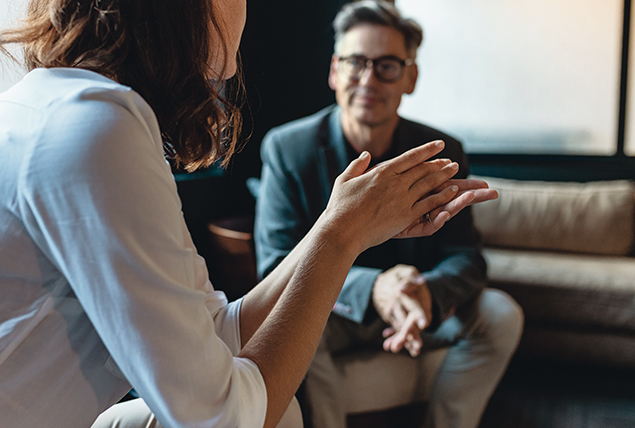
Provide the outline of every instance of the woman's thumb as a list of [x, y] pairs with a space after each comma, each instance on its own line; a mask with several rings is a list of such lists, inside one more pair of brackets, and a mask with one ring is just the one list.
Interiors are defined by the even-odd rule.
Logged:
[[363, 151], [358, 158], [352, 161], [341, 175], [344, 180], [347, 180], [361, 175], [367, 170], [370, 163], [371, 157], [369, 151]]

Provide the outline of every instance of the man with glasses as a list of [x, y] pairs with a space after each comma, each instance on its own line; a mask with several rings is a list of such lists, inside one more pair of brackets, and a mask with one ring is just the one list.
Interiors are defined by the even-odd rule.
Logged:
[[[481, 238], [473, 225], [470, 209], [465, 209], [434, 236], [407, 240], [394, 239], [361, 254], [348, 276], [306, 378], [304, 408], [310, 416], [309, 425], [315, 428], [346, 428], [346, 420], [339, 373], [333, 362], [333, 354], [362, 346], [383, 346], [384, 350], [395, 353], [405, 350], [414, 358], [430, 350], [447, 347], [448, 352], [434, 384], [428, 406], [426, 427], [477, 427], [486, 405], [518, 344], [523, 322], [522, 312], [512, 298], [500, 291], [486, 288], [486, 264], [479, 250]], [[402, 18], [391, 3], [360, 1], [345, 5], [335, 19], [335, 49], [330, 68], [329, 85], [335, 91], [337, 103], [313, 115], [271, 130], [264, 139], [262, 149], [263, 167], [257, 207], [255, 238], [259, 276], [265, 276], [285, 257], [309, 229], [326, 206], [335, 178], [355, 158], [365, 151], [371, 153], [374, 166], [427, 141], [444, 140], [446, 149], [438, 156], [459, 162], [458, 179], [468, 175], [468, 164], [459, 142], [435, 129], [400, 118], [397, 113], [402, 95], [412, 93], [417, 79], [416, 51], [422, 40], [422, 30], [414, 21]]]

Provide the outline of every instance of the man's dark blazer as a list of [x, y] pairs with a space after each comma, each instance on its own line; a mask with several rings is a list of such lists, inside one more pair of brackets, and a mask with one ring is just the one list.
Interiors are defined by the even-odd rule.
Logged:
[[[356, 155], [344, 139], [341, 123], [341, 109], [334, 105], [308, 117], [274, 128], [265, 135], [261, 149], [263, 165], [256, 211], [255, 242], [259, 277], [264, 277], [289, 253], [308, 231], [326, 207], [335, 179]], [[452, 219], [439, 231], [431, 237], [390, 240], [361, 254], [350, 271], [334, 309], [335, 313], [361, 324], [367, 314], [372, 312], [371, 291], [378, 274], [398, 264], [405, 264], [417, 267], [423, 273], [433, 298], [433, 325], [437, 325], [464, 303], [478, 295], [486, 283], [486, 264], [480, 252], [480, 237], [473, 225], [471, 211], [468, 207]], [[446, 144], [445, 149], [435, 157], [449, 158], [459, 163], [460, 168], [455, 178], [465, 178], [468, 173], [468, 164], [460, 143], [451, 137], [432, 128], [401, 118], [395, 132], [390, 157], [427, 142], [442, 139]]]

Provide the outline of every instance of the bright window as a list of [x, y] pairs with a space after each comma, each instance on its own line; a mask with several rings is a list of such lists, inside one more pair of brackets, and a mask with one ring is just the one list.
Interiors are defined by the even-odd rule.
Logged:
[[633, 26], [635, 15], [631, 7], [631, 23], [629, 47], [629, 64], [628, 75], [626, 120], [624, 150], [628, 156], [635, 156], [635, 73], [635, 33]]
[[[521, 153], [613, 155], [617, 147], [623, 11], [623, 0], [397, 0], [396, 4], [405, 15], [415, 18], [424, 28], [424, 42], [418, 53], [419, 79], [415, 93], [403, 100], [400, 112], [403, 116], [427, 123], [460, 138], [469, 153]], [[628, 146], [635, 152], [635, 141]], [[635, 107], [631, 118], [635, 124]]]

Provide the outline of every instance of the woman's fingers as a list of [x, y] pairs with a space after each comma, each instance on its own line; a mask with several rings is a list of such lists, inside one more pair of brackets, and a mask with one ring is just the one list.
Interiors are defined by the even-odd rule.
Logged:
[[[327, 223], [336, 230], [336, 236], [342, 237], [343, 242], [351, 243], [353, 251], [362, 251], [396, 235], [401, 236], [425, 236], [436, 232], [459, 208], [450, 210], [449, 214], [436, 210], [452, 201], [460, 191], [487, 190], [487, 184], [479, 180], [456, 180], [456, 184], [450, 185], [445, 184], [458, 172], [459, 165], [447, 159], [426, 160], [442, 151], [445, 144], [441, 141], [436, 141], [413, 149], [368, 171], [371, 155], [365, 152], [355, 159], [337, 179], [326, 210]], [[427, 213], [431, 213], [430, 220], [422, 224], [421, 218]], [[483, 199], [491, 198], [491, 192], [481, 193]], [[449, 207], [461, 207], [462, 199]]]
[[[458, 186], [453, 186], [445, 188], [442, 192], [430, 194], [420, 199], [413, 205], [413, 209], [420, 213], [419, 217], [424, 217], [426, 213], [431, 213], [431, 219], [433, 224], [438, 216], [432, 216], [432, 214], [437, 214], [442, 211], [444, 211], [444, 209], [438, 212], [434, 212], [438, 207], [439, 209], [458, 197], [456, 196], [459, 191]], [[467, 195], [470, 192], [466, 192]], [[427, 218], [425, 218], [426, 222]]]
[[440, 140], [428, 143], [407, 151], [391, 160], [385, 163], [385, 166], [389, 168], [396, 173], [399, 174], [403, 173], [421, 164], [435, 155], [441, 152], [445, 146], [444, 142]]
[[[399, 234], [394, 237], [401, 238], [420, 236], [428, 236], [439, 230], [448, 220], [456, 215], [467, 206], [495, 199], [499, 196], [497, 191], [493, 189], [489, 189], [486, 182], [479, 180], [449, 180], [447, 185], [446, 182], [436, 190], [440, 193], [431, 194], [417, 202], [424, 214]], [[444, 199], [449, 202], [443, 204]]]
[[[446, 161], [446, 164], [436, 171], [430, 171], [437, 165], [431, 166], [435, 161], [430, 161], [411, 169], [403, 174], [413, 181], [410, 191], [412, 192], [420, 199], [428, 194], [441, 193], [446, 189], [456, 187], [458, 191], [461, 188], [457, 185], [443, 187], [442, 185], [458, 172], [459, 166], [457, 163], [442, 159], [440, 161]], [[434, 192], [438, 188], [442, 188], [441, 192]]]
[[482, 180], [476, 179], [451, 179], [441, 185], [436, 191], [440, 191], [447, 187], [454, 185], [459, 186], [460, 191], [464, 191], [480, 189], [485, 189], [489, 188], [488, 183]]
[[442, 212], [448, 212], [451, 218], [452, 218], [467, 206], [498, 198], [498, 192], [493, 189], [476, 189], [478, 190], [464, 191], [459, 191], [455, 197], [448, 203], [430, 212], [431, 219], [433, 219]]
[[438, 213], [444, 212], [448, 213], [450, 218], [454, 217], [457, 214], [463, 209], [474, 202], [475, 196], [474, 192], [463, 192], [465, 193], [460, 193], [449, 202], [436, 210], [440, 212]]
[[459, 192], [457, 196], [459, 196], [465, 192], [471, 192], [475, 195], [475, 199], [470, 203], [473, 204], [483, 202], [498, 198], [498, 193], [495, 189], [490, 189], [488, 183], [482, 180], [474, 179], [450, 179], [437, 188], [434, 192], [439, 192], [448, 187], [453, 186], [459, 186]]
[[[458, 190], [458, 186], [453, 186], [445, 189], [439, 193], [430, 195], [423, 199], [417, 202], [416, 209], [421, 212], [420, 217], [407, 228], [395, 236], [395, 238], [405, 238], [431, 235], [437, 231], [451, 218], [473, 201], [474, 195], [470, 192], [466, 192], [460, 196], [456, 197]], [[430, 221], [427, 218], [429, 215]]]
[[478, 189], [470, 191], [475, 195], [474, 200], [470, 202], [470, 205], [496, 199], [499, 197], [498, 192], [494, 189], [485, 188], [487, 189]]

